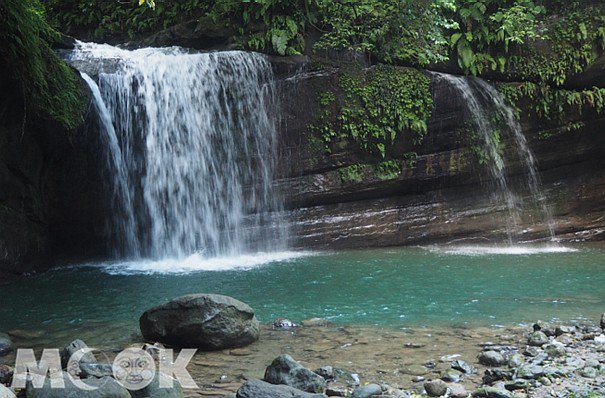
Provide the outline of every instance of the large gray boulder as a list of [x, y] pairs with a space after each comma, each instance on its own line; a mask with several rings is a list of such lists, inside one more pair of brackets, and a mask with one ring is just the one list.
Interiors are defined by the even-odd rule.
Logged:
[[0, 356], [4, 356], [8, 354], [9, 352], [13, 350], [13, 343], [9, 336], [7, 334], [1, 333], [0, 334]]
[[98, 378], [91, 378], [82, 380], [83, 383], [95, 389], [91, 391], [81, 389], [72, 383], [65, 372], [63, 372], [63, 377], [65, 384], [65, 388], [51, 388], [50, 379], [47, 378], [42, 388], [34, 388], [29, 381], [26, 390], [26, 396], [29, 398], [131, 398], [129, 391], [118, 383], [116, 380], [110, 377]]
[[196, 294], [181, 297], [159, 306], [146, 311], [140, 318], [140, 328], [145, 339], [183, 348], [198, 348], [206, 350], [216, 350], [225, 348], [245, 346], [259, 340], [260, 326], [252, 309], [246, 304], [228, 296], [213, 294]]
[[324, 393], [326, 386], [326, 382], [324, 378], [304, 367], [293, 359], [290, 355], [283, 354], [273, 360], [272, 364], [266, 368], [264, 380], [272, 384], [283, 384], [304, 391], [314, 393]]
[[285, 385], [275, 385], [259, 380], [253, 379], [248, 381], [237, 391], [236, 398], [327, 398], [326, 394], [318, 394], [305, 392]]

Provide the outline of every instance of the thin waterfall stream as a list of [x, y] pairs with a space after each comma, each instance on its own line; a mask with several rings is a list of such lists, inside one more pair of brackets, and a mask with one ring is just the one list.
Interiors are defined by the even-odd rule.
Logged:
[[[469, 115], [472, 126], [479, 135], [485, 156], [485, 166], [489, 175], [495, 200], [505, 208], [508, 215], [506, 220], [508, 240], [510, 244], [514, 244], [522, 233], [522, 214], [530, 209], [513, 190], [510, 172], [504, 153], [500, 150], [500, 136], [495, 133], [503, 128], [505, 132], [511, 135], [524, 171], [523, 183], [530, 193], [531, 206], [535, 207], [539, 220], [545, 223], [548, 231], [548, 239], [553, 241], [555, 237], [555, 225], [551, 211], [546, 202], [537, 168], [537, 163], [524, 135], [520, 124], [513, 110], [508, 106], [500, 93], [489, 83], [479, 78], [465, 77], [433, 72], [434, 76], [438, 79], [447, 82], [463, 99]], [[494, 116], [501, 117], [501, 122], [494, 121]]]
[[279, 251], [285, 247], [285, 228], [280, 215], [282, 207], [280, 194], [273, 188], [274, 163], [276, 158], [275, 96], [271, 66], [261, 54], [243, 52], [191, 53], [179, 48], [146, 48], [132, 51], [91, 43], [79, 43], [76, 50], [69, 55], [69, 61], [81, 70], [94, 69], [95, 80], [83, 73], [83, 77], [93, 92], [93, 102], [99, 117], [107, 153], [105, 157], [111, 191], [111, 217], [108, 230], [113, 237], [112, 244], [116, 258], [185, 258], [196, 253], [206, 258], [242, 255], [246, 253]]

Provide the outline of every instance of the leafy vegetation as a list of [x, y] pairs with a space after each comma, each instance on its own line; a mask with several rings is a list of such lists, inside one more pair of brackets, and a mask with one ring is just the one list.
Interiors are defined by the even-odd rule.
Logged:
[[58, 122], [70, 131], [82, 123], [85, 103], [83, 91], [74, 71], [58, 58], [49, 43], [57, 38], [57, 33], [46, 23], [41, 4], [36, 0], [3, 0], [0, 4], [0, 41], [4, 44], [0, 48], [1, 58], [0, 63], [5, 65], [4, 70], [10, 73], [10, 77], [21, 89], [24, 100], [23, 104], [25, 116], [31, 113]]
[[427, 131], [427, 121], [431, 114], [433, 104], [430, 89], [430, 79], [422, 73], [414, 69], [379, 65], [368, 71], [354, 70], [340, 74], [336, 92], [327, 91], [320, 94], [319, 102], [322, 110], [317, 123], [312, 129], [320, 134], [329, 151], [334, 142], [345, 142], [355, 144], [361, 149], [370, 153], [386, 157], [388, 147], [394, 143], [398, 137], [407, 134], [412, 141], [419, 143]]
[[[581, 122], [575, 121], [569, 117], [569, 113], [581, 115], [587, 108], [599, 114], [605, 114], [605, 88], [594, 87], [590, 89], [578, 90], [571, 90], [556, 88], [546, 85], [541, 85], [529, 82], [511, 84], [498, 84], [498, 89], [504, 96], [509, 104], [516, 108], [517, 114], [523, 114], [530, 117], [536, 117], [563, 127], [562, 132], [575, 131], [583, 126]], [[549, 134], [541, 138], [549, 138]]]

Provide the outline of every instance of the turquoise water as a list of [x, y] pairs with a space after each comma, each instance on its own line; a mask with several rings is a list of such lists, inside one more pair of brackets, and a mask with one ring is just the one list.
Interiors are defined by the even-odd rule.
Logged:
[[267, 323], [281, 316], [296, 321], [318, 316], [343, 324], [375, 325], [398, 328], [425, 326], [485, 326], [517, 324], [541, 319], [550, 320], [596, 319], [605, 309], [605, 247], [577, 246], [574, 251], [551, 250], [468, 248], [406, 248], [327, 253], [284, 253], [280, 255], [203, 261], [194, 257], [180, 262], [105, 264], [89, 264], [58, 269], [14, 283], [0, 285], [0, 329], [42, 330], [48, 333], [69, 331], [76, 335], [82, 330], [110, 328], [113, 332], [126, 334], [138, 331], [138, 318], [146, 309], [181, 295], [204, 292], [226, 294], [247, 302], [255, 309], [260, 320]]

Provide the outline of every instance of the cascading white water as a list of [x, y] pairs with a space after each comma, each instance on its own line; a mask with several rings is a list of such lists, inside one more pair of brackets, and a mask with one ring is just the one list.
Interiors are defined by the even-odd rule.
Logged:
[[555, 240], [555, 223], [550, 209], [546, 202], [546, 197], [542, 190], [542, 183], [538, 172], [536, 159], [528, 145], [525, 135], [523, 134], [521, 124], [512, 109], [506, 103], [503, 96], [491, 85], [485, 81], [480, 79], [476, 79], [477, 83], [494, 103], [495, 107], [504, 118], [506, 125], [512, 134], [516, 145], [519, 156], [524, 165], [526, 176], [527, 185], [529, 189], [534, 203], [538, 206], [547, 225], [551, 240]]
[[179, 48], [151, 48], [129, 51], [106, 45], [80, 43], [68, 59], [81, 70], [97, 69], [98, 91], [91, 78], [86, 78], [94, 93], [96, 107], [103, 121], [108, 139], [108, 166], [113, 172], [111, 184], [121, 211], [117, 212], [112, 224], [122, 243], [115, 253], [122, 257], [183, 258], [197, 252], [205, 257], [238, 255], [251, 251], [269, 251], [280, 249], [284, 240], [284, 228], [278, 217], [281, 207], [280, 197], [273, 187], [274, 161], [276, 157], [275, 98], [270, 64], [260, 54], [241, 52], [191, 53]]
[[[512, 136], [520, 159], [525, 170], [525, 183], [531, 195], [532, 204], [538, 208], [543, 220], [547, 225], [550, 240], [553, 240], [555, 235], [555, 225], [551, 212], [546, 203], [546, 198], [542, 191], [535, 158], [528, 145], [520, 124], [512, 109], [505, 102], [504, 98], [493, 86], [481, 79], [438, 73], [433, 73], [436, 78], [446, 82], [458, 92], [466, 106], [474, 129], [481, 135], [483, 150], [486, 154], [486, 166], [489, 172], [491, 181], [496, 185], [494, 194], [499, 203], [503, 204], [508, 212], [507, 231], [509, 242], [513, 243], [515, 236], [520, 234], [522, 215], [524, 208], [523, 203], [512, 190], [507, 169], [507, 163], [499, 148], [499, 140], [494, 132], [500, 132], [502, 127]], [[494, 116], [499, 116], [503, 121], [503, 125], [494, 120]]]

